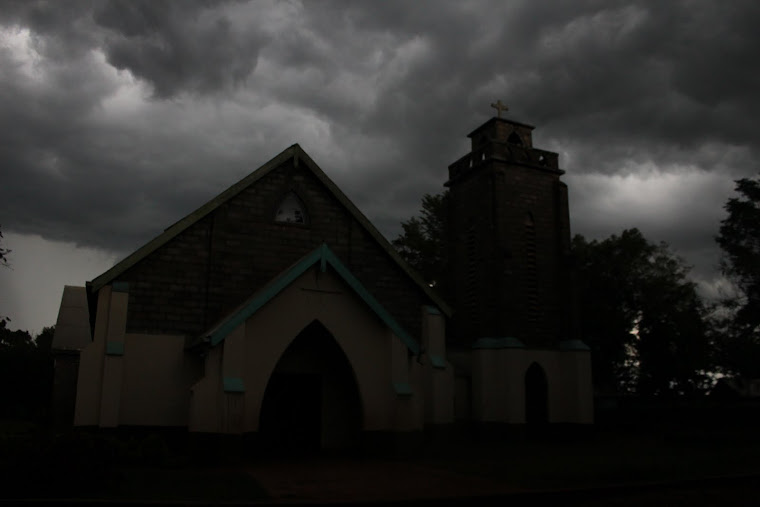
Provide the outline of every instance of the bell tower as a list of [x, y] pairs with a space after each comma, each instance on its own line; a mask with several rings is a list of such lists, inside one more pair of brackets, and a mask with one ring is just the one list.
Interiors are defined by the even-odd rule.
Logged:
[[555, 348], [561, 341], [573, 338], [571, 320], [572, 308], [569, 271], [570, 237], [567, 186], [559, 179], [564, 172], [558, 166], [558, 154], [533, 147], [532, 126], [500, 116], [507, 108], [499, 101], [493, 105], [498, 114], [470, 133], [471, 151], [449, 166], [449, 179], [445, 185], [449, 188], [450, 210], [449, 218], [451, 283], [454, 310], [451, 339], [465, 347], [484, 339], [515, 339], [527, 348]]

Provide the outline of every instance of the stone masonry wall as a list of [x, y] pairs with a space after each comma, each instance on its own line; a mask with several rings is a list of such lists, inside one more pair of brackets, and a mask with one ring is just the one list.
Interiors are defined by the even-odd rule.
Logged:
[[[427, 297], [337, 200], [306, 166], [296, 167], [291, 159], [250, 186], [119, 276], [118, 281], [129, 282], [128, 332], [198, 335], [217, 323], [272, 279], [325, 242], [361, 282], [412, 336], [420, 337], [419, 307], [428, 303]], [[283, 196], [293, 190], [304, 204], [308, 214], [308, 225], [276, 223], [272, 219]]]
[[476, 163], [464, 174], [454, 166], [455, 178], [449, 182], [450, 192], [451, 256], [454, 316], [451, 336], [456, 341], [464, 343], [483, 337], [509, 336], [518, 338], [531, 347], [553, 346], [567, 334], [568, 304], [568, 278], [565, 271], [569, 249], [569, 224], [566, 187], [559, 179], [559, 172], [499, 158], [484, 157], [480, 163]]

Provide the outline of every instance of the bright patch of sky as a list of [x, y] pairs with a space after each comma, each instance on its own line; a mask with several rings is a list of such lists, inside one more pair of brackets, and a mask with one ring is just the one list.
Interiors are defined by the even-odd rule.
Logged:
[[0, 295], [0, 307], [3, 315], [12, 319], [7, 326], [11, 329], [27, 330], [33, 335], [39, 334], [43, 327], [55, 325], [64, 285], [83, 286], [86, 280], [91, 280], [114, 265], [120, 256], [97, 249], [77, 246], [73, 243], [47, 240], [37, 235], [28, 235], [9, 232], [3, 232], [3, 245], [13, 251], [8, 256], [9, 268], [0, 268], [0, 284], [6, 288]]

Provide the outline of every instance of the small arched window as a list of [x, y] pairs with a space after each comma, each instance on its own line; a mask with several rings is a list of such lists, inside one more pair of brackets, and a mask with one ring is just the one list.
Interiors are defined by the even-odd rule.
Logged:
[[509, 136], [507, 140], [507, 142], [512, 144], [519, 145], [523, 146], [523, 142], [521, 138], [517, 133], [518, 132], [512, 132]]
[[294, 192], [289, 192], [282, 200], [276, 208], [274, 222], [285, 223], [302, 224], [304, 225], [308, 223], [308, 215], [304, 205], [302, 202]]

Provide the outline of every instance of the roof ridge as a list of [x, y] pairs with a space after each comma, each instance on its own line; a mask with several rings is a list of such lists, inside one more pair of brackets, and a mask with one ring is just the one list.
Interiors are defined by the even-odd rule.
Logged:
[[409, 266], [390, 243], [361, 211], [325, 173], [298, 143], [294, 143], [258, 168], [198, 208], [170, 226], [160, 234], [139, 248], [108, 270], [87, 284], [91, 291], [97, 291], [156, 250], [187, 229], [250, 186], [289, 159], [294, 159], [296, 165], [303, 161], [308, 168], [349, 212], [402, 270], [447, 316], [451, 316], [451, 310], [447, 303]]
[[96, 291], [113, 280], [122, 273], [184, 231], [212, 212], [287, 160], [293, 157], [296, 150], [302, 150], [298, 144], [294, 144], [284, 150], [264, 164], [247, 175], [187, 215], [177, 221], [151, 240], [133, 252], [104, 273], [94, 279], [89, 283], [91, 290]]

